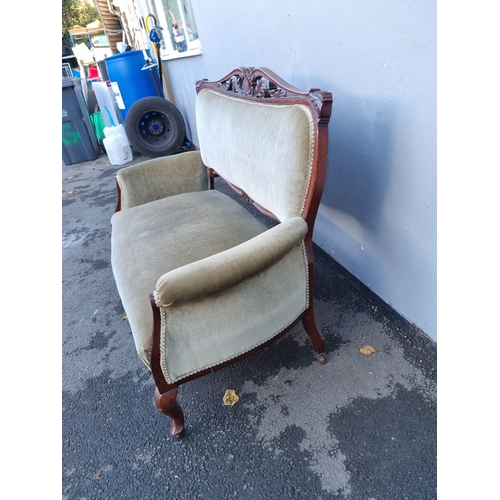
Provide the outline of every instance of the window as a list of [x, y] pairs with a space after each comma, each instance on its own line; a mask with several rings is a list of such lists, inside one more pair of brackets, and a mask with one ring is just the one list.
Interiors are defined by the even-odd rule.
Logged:
[[158, 19], [158, 22], [163, 29], [163, 39], [161, 45], [161, 55], [163, 59], [170, 59], [201, 54], [201, 44], [199, 39], [197, 27], [192, 7], [191, 0], [153, 0], [155, 13]]

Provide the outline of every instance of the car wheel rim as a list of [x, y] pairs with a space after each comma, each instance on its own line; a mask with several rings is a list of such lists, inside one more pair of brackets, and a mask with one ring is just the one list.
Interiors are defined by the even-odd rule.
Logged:
[[151, 145], [158, 145], [167, 142], [171, 139], [175, 127], [165, 114], [157, 111], [152, 111], [143, 114], [138, 121], [139, 132], [142, 140]]

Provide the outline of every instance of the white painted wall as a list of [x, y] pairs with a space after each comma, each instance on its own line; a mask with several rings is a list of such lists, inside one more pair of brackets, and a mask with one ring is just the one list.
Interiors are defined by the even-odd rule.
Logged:
[[436, 0], [288, 0], [239, 2], [192, 0], [204, 55], [165, 62], [174, 101], [187, 122], [189, 137], [197, 144], [195, 117], [195, 82], [201, 78], [218, 79], [238, 66], [267, 66], [293, 85], [305, 89], [316, 87], [333, 92], [334, 101], [329, 130], [329, 155], [327, 180], [315, 228], [314, 241], [336, 260], [409, 321], [436, 340], [436, 44]]

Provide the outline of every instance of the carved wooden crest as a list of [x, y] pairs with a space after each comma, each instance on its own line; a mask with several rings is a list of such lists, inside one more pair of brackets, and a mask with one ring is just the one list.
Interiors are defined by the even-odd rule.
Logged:
[[241, 75], [234, 75], [227, 80], [219, 83], [219, 85], [227, 91], [231, 91], [237, 94], [260, 98], [271, 97], [285, 97], [287, 92], [268, 80], [264, 76], [258, 75], [254, 75], [250, 68], [243, 68]]
[[331, 93], [322, 91], [317, 88], [311, 89], [308, 91], [303, 91], [290, 85], [267, 68], [241, 67], [234, 70], [224, 78], [215, 82], [210, 82], [207, 80], [201, 80], [196, 82], [196, 92], [198, 93], [202, 87], [220, 91], [227, 94], [232, 94], [246, 98], [283, 98], [288, 103], [294, 102], [299, 104], [307, 101], [318, 118], [319, 123], [328, 123], [330, 117], [332, 98]]

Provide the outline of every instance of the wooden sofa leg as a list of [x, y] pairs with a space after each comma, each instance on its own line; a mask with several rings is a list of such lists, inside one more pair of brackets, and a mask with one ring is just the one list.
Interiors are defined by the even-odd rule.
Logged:
[[170, 430], [171, 435], [178, 436], [184, 431], [184, 415], [182, 410], [177, 401], [178, 386], [162, 394], [161, 395], [157, 387], [155, 387], [154, 396], [154, 400], [157, 407], [162, 413], [172, 418], [172, 422]]
[[307, 333], [311, 339], [316, 353], [317, 353], [320, 364], [326, 364], [325, 352], [326, 354], [326, 346], [324, 340], [321, 336], [318, 331], [315, 323], [314, 316], [312, 308], [310, 308], [307, 310], [302, 318], [302, 322]]

